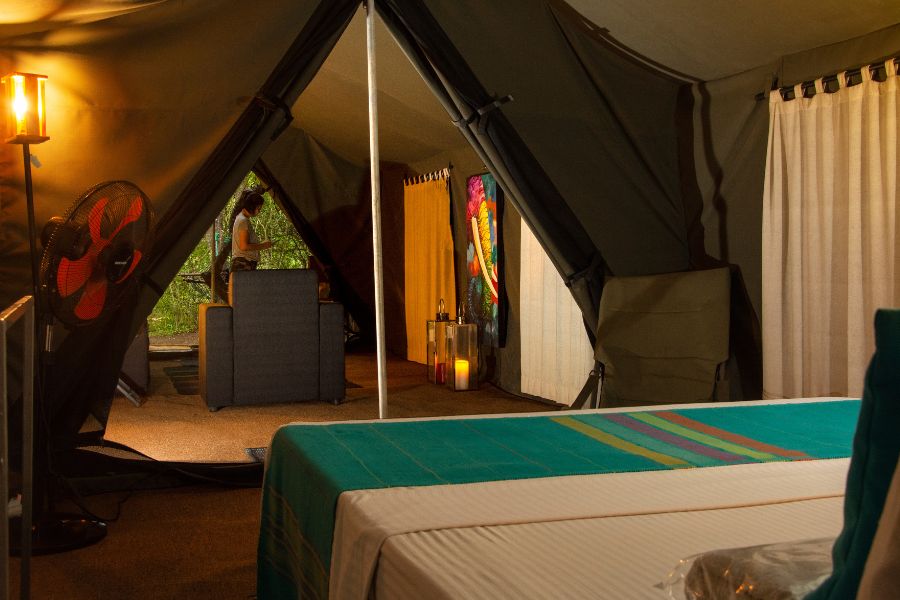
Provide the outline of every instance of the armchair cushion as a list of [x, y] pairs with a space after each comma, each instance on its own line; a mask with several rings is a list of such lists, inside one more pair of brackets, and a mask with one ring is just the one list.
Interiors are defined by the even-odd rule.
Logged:
[[232, 307], [222, 304], [201, 304], [199, 308], [199, 357], [199, 371], [200, 393], [211, 409], [233, 404], [233, 348]]
[[229, 295], [232, 300], [234, 336], [234, 404], [270, 403], [317, 399], [318, 395], [319, 351], [319, 316], [316, 273], [309, 270], [259, 270], [255, 271], [237, 271], [232, 274]]
[[211, 409], [233, 404], [237, 405], [322, 400], [338, 401], [343, 399], [345, 389], [344, 366], [343, 305], [333, 302], [320, 303], [318, 299], [318, 282], [315, 272], [303, 269], [242, 271], [232, 272], [228, 294], [231, 305], [201, 305], [200, 317], [200, 379], [201, 395]]
[[335, 302], [324, 302], [319, 304], [319, 325], [320, 329], [319, 377], [320, 385], [319, 396], [321, 400], [338, 401], [343, 399], [345, 394], [344, 324], [343, 306]]

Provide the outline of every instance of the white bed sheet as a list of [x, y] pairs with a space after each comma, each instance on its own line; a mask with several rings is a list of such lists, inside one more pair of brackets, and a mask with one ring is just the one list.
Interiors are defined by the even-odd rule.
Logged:
[[843, 500], [839, 497], [749, 507], [498, 526], [464, 528], [419, 532], [390, 537], [382, 548], [375, 585], [376, 598], [397, 600], [430, 599], [489, 599], [564, 598], [568, 599], [655, 600], [670, 598], [659, 585], [680, 559], [713, 549], [834, 536], [840, 531]]
[[337, 599], [396, 598], [664, 598], [661, 589], [653, 588], [682, 557], [709, 549], [836, 535], [842, 525], [841, 510], [849, 458], [785, 463], [768, 463], [694, 469], [519, 480], [447, 486], [362, 490], [344, 493], [339, 497], [331, 569], [330, 597]]

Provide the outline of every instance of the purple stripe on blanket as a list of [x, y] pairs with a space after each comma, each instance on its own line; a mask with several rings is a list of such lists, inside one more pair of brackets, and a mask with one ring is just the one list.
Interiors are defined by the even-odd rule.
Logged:
[[719, 450], [714, 448], [651, 426], [643, 422], [625, 415], [615, 414], [607, 414], [607, 419], [657, 440], [707, 457], [730, 463], [741, 463], [746, 462], [746, 457]]

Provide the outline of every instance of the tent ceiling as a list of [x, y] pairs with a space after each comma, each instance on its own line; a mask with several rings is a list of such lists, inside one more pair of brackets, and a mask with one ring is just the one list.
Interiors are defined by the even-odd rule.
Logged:
[[[375, 31], [379, 122], [380, 160], [410, 164], [446, 150], [464, 147], [467, 143], [379, 19]], [[293, 107], [294, 123], [334, 151], [353, 162], [361, 163], [368, 160], [368, 107], [365, 14], [360, 9], [317, 75]]]
[[150, 5], [159, 4], [167, 0], [26, 0], [24, 1], [5, 1], [0, 4], [0, 38], [48, 31], [64, 26], [77, 23], [85, 23], [110, 18], [138, 10]]
[[719, 0], [589, 0], [568, 0], [570, 5], [621, 43], [640, 54], [675, 71], [703, 80], [714, 80], [773, 62], [782, 56], [858, 37], [900, 23], [900, 3], [895, 0], [757, 0], [750, 2], [723, 2]]
[[[752, 2], [724, 2], [717, 0], [567, 0], [572, 7], [625, 46], [661, 65], [698, 79], [713, 80], [773, 62], [783, 55], [854, 38], [900, 22], [900, 2], [893, 0], [793, 0], [756, 0]], [[364, 12], [360, 10], [318, 75], [294, 107], [295, 124], [349, 160], [362, 163], [368, 157]], [[376, 30], [381, 154], [383, 160], [410, 163], [466, 144], [380, 22]], [[170, 0], [31, 0], [0, 3], [0, 39], [53, 30], [73, 24], [112, 18]]]
[[[722, 2], [718, 0], [605, 0], [569, 0], [570, 5], [621, 43], [669, 69], [703, 80], [717, 79], [775, 61], [783, 55], [854, 38], [900, 22], [900, 3], [895, 0], [858, 0], [851, 5], [844, 0], [757, 0], [753, 2]], [[380, 152], [383, 160], [412, 163], [466, 143], [379, 20], [376, 30], [380, 134]], [[364, 12], [360, 10], [317, 76], [294, 107], [295, 124], [352, 162], [363, 162], [368, 158], [365, 35]]]

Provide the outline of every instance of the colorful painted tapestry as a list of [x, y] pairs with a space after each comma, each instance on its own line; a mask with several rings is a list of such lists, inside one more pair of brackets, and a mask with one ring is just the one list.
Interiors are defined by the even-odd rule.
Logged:
[[501, 279], [499, 234], [500, 230], [499, 197], [495, 180], [490, 173], [470, 177], [467, 182], [467, 195], [466, 214], [468, 279], [466, 292], [464, 296], [466, 320], [478, 324], [482, 345], [501, 346], [500, 317]]

